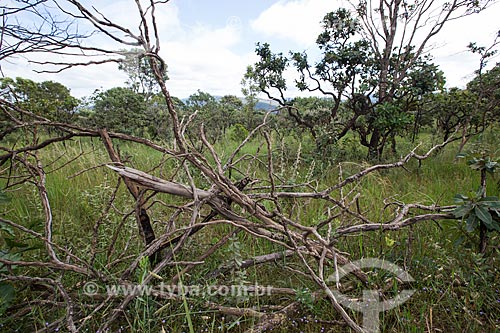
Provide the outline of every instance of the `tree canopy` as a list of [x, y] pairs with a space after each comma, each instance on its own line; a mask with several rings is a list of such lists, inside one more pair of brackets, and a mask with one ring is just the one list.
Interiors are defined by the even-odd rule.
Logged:
[[[294, 83], [296, 89], [325, 96], [333, 100], [329, 113], [329, 133], [335, 133], [332, 143], [346, 135], [350, 131], [355, 131], [360, 136], [360, 143], [368, 148], [370, 158], [379, 158], [389, 138], [394, 141], [395, 135], [407, 126], [416, 103], [426, 95], [442, 89], [444, 82], [444, 75], [433, 62], [426, 49], [428, 43], [442, 28], [449, 21], [480, 11], [487, 5], [489, 1], [455, 1], [441, 5], [436, 2], [409, 2], [396, 0], [378, 2], [374, 1], [362, 1], [350, 8], [342, 8], [326, 14], [322, 22], [323, 31], [315, 41], [322, 56], [315, 63], [311, 63], [306, 52], [290, 52], [288, 56], [272, 52], [269, 43], [257, 44], [256, 53], [260, 60], [248, 68], [245, 78], [253, 86], [286, 108], [289, 116], [300, 126], [307, 127], [320, 143], [326, 140], [317, 138], [319, 124], [304, 116], [301, 110], [293, 106], [293, 101], [286, 94], [288, 86], [284, 73], [289, 68], [294, 68], [298, 76]], [[343, 111], [342, 103], [349, 109], [348, 116]], [[416, 35], [424, 37], [417, 40]]]
[[47, 118], [53, 120], [65, 122], [71, 121], [74, 115], [76, 108], [79, 104], [79, 100], [72, 96], [69, 89], [60, 83], [51, 81], [35, 82], [31, 80], [18, 77], [17, 79], [7, 78], [0, 78], [0, 89], [5, 91], [4, 99], [6, 98], [20, 107], [31, 110], [36, 114]]

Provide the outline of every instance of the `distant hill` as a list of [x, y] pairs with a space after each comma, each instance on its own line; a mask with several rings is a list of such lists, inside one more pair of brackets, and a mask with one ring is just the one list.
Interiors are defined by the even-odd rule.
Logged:
[[277, 102], [269, 100], [261, 99], [259, 99], [255, 107], [256, 110], [261, 110], [268, 111], [273, 110], [279, 107], [279, 105]]
[[[261, 99], [259, 98], [257, 103], [254, 109], [257, 110], [261, 110], [268, 111], [273, 110], [279, 107], [278, 103], [274, 101], [266, 99]], [[222, 97], [223, 96], [213, 96], [218, 102]], [[245, 98], [243, 97], [238, 97], [244, 104], [245, 102]], [[188, 98], [184, 98], [180, 100], [185, 103], [188, 99]]]

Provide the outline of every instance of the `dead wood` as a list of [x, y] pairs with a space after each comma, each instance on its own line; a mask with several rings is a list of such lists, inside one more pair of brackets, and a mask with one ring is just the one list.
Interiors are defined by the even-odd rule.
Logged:
[[[152, 227], [149, 215], [144, 207], [144, 199], [138, 188], [127, 178], [124, 177], [123, 178], [125, 185], [136, 201], [136, 205], [135, 214], [139, 230], [144, 240], [146, 247], [156, 238], [153, 227]], [[122, 163], [120, 158], [113, 147], [111, 139], [106, 129], [99, 129], [99, 133], [110, 158], [115, 164], [119, 165]], [[158, 253], [153, 253], [149, 258], [152, 264], [156, 263]]]

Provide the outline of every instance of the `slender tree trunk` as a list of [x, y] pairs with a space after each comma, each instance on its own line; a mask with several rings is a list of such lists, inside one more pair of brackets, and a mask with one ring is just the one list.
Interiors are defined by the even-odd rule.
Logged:
[[380, 159], [379, 143], [380, 139], [380, 133], [378, 129], [374, 129], [371, 137], [370, 140], [368, 148], [368, 160], [376, 160]]
[[414, 121], [414, 126], [412, 136], [412, 143], [414, 143], [418, 134], [420, 125], [419, 127], [422, 115], [421, 114], [421, 109], [418, 105], [417, 114]]
[[396, 155], [397, 155], [397, 144], [395, 136], [395, 134], [394, 134], [392, 135], [391, 136], [391, 149], [393, 154]]

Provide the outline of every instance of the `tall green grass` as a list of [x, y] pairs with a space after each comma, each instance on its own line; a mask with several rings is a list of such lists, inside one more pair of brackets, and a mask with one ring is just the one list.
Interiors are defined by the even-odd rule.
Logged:
[[[427, 221], [402, 230], [388, 233], [372, 232], [339, 239], [336, 247], [351, 254], [352, 259], [374, 257], [387, 259], [405, 268], [416, 280], [410, 287], [418, 291], [409, 301], [395, 309], [381, 314], [381, 331], [386, 332], [492, 332], [500, 330], [500, 291], [499, 236], [491, 233], [489, 254], [484, 258], [476, 253], [477, 235], [466, 233], [457, 221]], [[133, 215], [123, 220], [122, 214], [132, 210], [134, 203], [123, 184], [118, 189], [112, 209], [103, 217], [102, 213], [117, 183], [117, 175], [103, 166], [89, 169], [109, 162], [108, 156], [97, 140], [82, 139], [64, 144], [55, 144], [38, 153], [44, 163], [55, 162], [48, 167], [47, 186], [54, 215], [54, 241], [69, 247], [72, 253], [88, 260], [96, 221], [101, 221], [94, 268], [106, 271], [110, 277], [117, 275], [128, 265], [127, 261], [109, 265], [119, 256], [137, 256], [143, 248]], [[384, 208], [384, 199], [408, 203], [415, 202], [424, 204], [450, 205], [455, 194], [476, 190], [479, 184], [479, 174], [467, 166], [463, 160], [456, 160], [457, 144], [452, 144], [420, 164], [413, 160], [403, 169], [393, 169], [370, 174], [358, 184], [346, 187], [345, 193], [352, 189], [360, 193], [360, 209], [373, 222], [384, 222], [392, 211]], [[180, 303], [149, 299], [138, 299], [113, 329], [117, 331], [184, 332], [242, 332], [255, 323], [255, 319], [223, 316], [202, 306], [204, 299], [187, 299]], [[284, 268], [301, 266], [297, 258], [288, 258], [278, 262], [249, 269], [245, 274], [249, 282], [295, 289], [301, 297], [234, 299], [214, 299], [228, 306], [269, 306], [296, 299], [303, 303], [302, 311], [289, 319], [289, 327], [275, 328], [275, 332], [343, 332], [347, 329], [334, 323], [340, 318], [325, 299], [310, 304], [307, 294], [316, 287], [301, 275]], [[346, 177], [369, 165], [361, 159], [365, 152], [348, 140], [338, 143], [337, 155], [328, 160], [317, 160], [311, 139], [300, 141], [293, 137], [286, 137], [284, 144], [274, 135], [272, 152], [275, 172], [284, 184], [309, 182], [319, 190], [335, 184], [340, 177]], [[240, 257], [244, 258], [284, 250], [277, 245], [240, 233], [201, 266], [182, 278], [184, 284], [208, 283], [204, 276], [223, 263], [235, 259], [231, 244], [238, 243]], [[43, 216], [33, 185], [24, 184], [6, 193], [12, 199], [5, 210], [4, 217], [40, 232], [43, 227]], [[147, 171], [164, 160], [162, 167], [151, 172], [165, 179], [173, 177], [179, 163], [157, 152], [136, 144], [115, 142], [128, 165]], [[266, 179], [268, 174], [265, 164], [268, 152], [264, 139], [258, 136], [244, 147], [239, 155], [256, 156], [238, 164], [240, 171], [252, 170], [251, 177]], [[199, 236], [189, 240], [177, 260], [190, 259], [202, 253], [232, 229], [227, 225], [201, 230]], [[306, 225], [321, 221], [327, 213], [327, 203], [320, 201], [297, 202], [291, 199], [286, 205], [287, 214]], [[35, 305], [22, 321], [2, 318], [2, 325], [12, 331], [39, 327], [60, 317], [63, 313], [52, 313], [43, 305]], [[155, 230], [159, 235], [166, 230], [172, 209], [157, 203], [150, 211]], [[231, 140], [229, 133], [227, 137], [214, 146], [224, 162], [239, 143]], [[480, 140], [492, 151], [498, 150], [499, 136], [497, 132], [489, 132]], [[94, 332], [114, 305], [110, 303], [108, 308], [88, 322], [88, 332]], [[44, 250], [36, 249], [23, 253], [23, 260], [43, 260]], [[77, 286], [83, 279], [75, 274], [65, 274], [62, 278], [65, 284]], [[429, 134], [421, 137], [423, 153], [437, 139]], [[171, 204], [180, 203], [180, 199], [159, 194], [156, 199]], [[414, 144], [403, 140], [398, 147], [403, 156]], [[487, 185], [491, 195], [498, 195], [498, 187], [491, 177]], [[196, 185], [205, 188], [208, 183], [205, 178], [194, 173]], [[161, 273], [167, 279], [178, 272], [178, 268], [172, 266]], [[108, 256], [110, 236], [118, 235], [114, 251]], [[17, 302], [21, 302], [30, 290], [18, 294]], [[383, 159], [393, 161], [400, 158], [389, 154]], [[39, 240], [27, 239], [31, 244], [40, 246]], [[361, 314], [352, 312], [353, 317], [361, 321]], [[243, 176], [233, 171], [233, 180]], [[189, 221], [176, 221], [178, 227]], [[265, 186], [270, 184], [265, 181], [257, 185]], [[188, 184], [188, 179], [176, 178]], [[66, 164], [81, 153], [78, 159]], [[339, 225], [347, 222], [339, 219]]]

